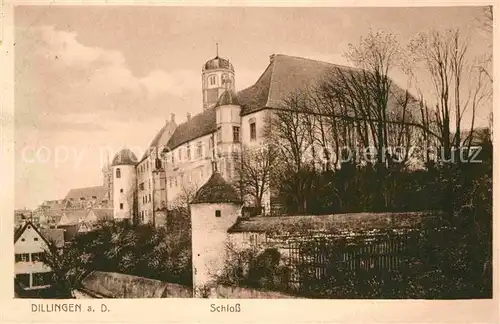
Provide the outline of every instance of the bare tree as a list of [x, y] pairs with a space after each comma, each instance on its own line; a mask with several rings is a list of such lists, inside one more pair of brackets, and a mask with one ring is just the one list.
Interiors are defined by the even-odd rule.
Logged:
[[[419, 34], [409, 45], [410, 51], [416, 54], [417, 60], [424, 63], [425, 70], [428, 72], [433, 85], [435, 105], [432, 118], [436, 124], [439, 141], [446, 159], [451, 157], [453, 146], [460, 147], [463, 143], [463, 116], [468, 109], [472, 115], [471, 132], [474, 127], [475, 114], [478, 106], [482, 104], [489, 92], [485, 80], [487, 73], [482, 61], [476, 60], [475, 65], [468, 54], [469, 39], [462, 36], [459, 29], [442, 32], [434, 31]], [[455, 124], [453, 131], [451, 124], [453, 120]]]
[[249, 196], [252, 197], [255, 203], [255, 207], [260, 210], [263, 204], [262, 200], [265, 194], [270, 192], [271, 184], [271, 177], [277, 166], [278, 160], [278, 155], [277, 148], [273, 145], [266, 145], [254, 148], [252, 147], [244, 147], [236, 162], [236, 170], [237, 176], [236, 183], [240, 188], [243, 197]]

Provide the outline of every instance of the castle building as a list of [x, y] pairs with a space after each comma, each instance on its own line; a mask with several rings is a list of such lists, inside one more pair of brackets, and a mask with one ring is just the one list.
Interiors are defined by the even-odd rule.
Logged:
[[[111, 184], [113, 193], [113, 206], [118, 213], [125, 217], [120, 207], [124, 196], [119, 190], [126, 188], [117, 187], [118, 180], [115, 173], [118, 167], [122, 173], [126, 168], [130, 187], [136, 180], [135, 195], [137, 202], [135, 212], [140, 223], [150, 223], [160, 226], [166, 222], [167, 210], [180, 206], [186, 206], [200, 187], [217, 171], [228, 183], [233, 183], [238, 177], [236, 166], [239, 155], [246, 148], [259, 147], [265, 143], [266, 122], [273, 112], [282, 108], [289, 97], [300, 89], [314, 88], [324, 81], [326, 77], [338, 69], [348, 71], [352, 68], [309, 59], [279, 54], [271, 55], [269, 64], [262, 74], [252, 86], [237, 92], [235, 86], [236, 72], [231, 62], [217, 55], [206, 62], [201, 69], [201, 92], [203, 100], [201, 112], [192, 116], [188, 114], [185, 122], [177, 124], [173, 114], [152, 140], [148, 149], [139, 161], [130, 161], [125, 166], [113, 165], [113, 179]], [[269, 212], [271, 205], [271, 196], [267, 192], [263, 199], [264, 210]]]

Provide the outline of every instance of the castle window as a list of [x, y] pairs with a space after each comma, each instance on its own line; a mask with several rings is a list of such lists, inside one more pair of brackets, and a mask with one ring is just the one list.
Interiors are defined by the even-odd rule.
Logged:
[[121, 178], [121, 173], [120, 168], [117, 168], [116, 171], [116, 178]]
[[201, 158], [202, 156], [202, 142], [200, 141], [198, 141], [197, 144], [196, 154], [196, 158]]
[[175, 160], [175, 156], [173, 152], [171, 155], [171, 163], [174, 164]]
[[179, 148], [178, 153], [178, 158], [180, 162], [182, 159], [182, 148], [183, 147]]
[[216, 77], [215, 75], [211, 75], [210, 77], [209, 75], [209, 84], [211, 85], [215, 85], [216, 83]]
[[175, 185], [177, 188], [178, 185], [178, 181], [176, 176], [175, 178]]
[[172, 178], [169, 178], [169, 184], [170, 188], [172, 188], [173, 182]]
[[256, 140], [256, 123], [254, 122], [253, 121], [250, 125], [250, 140], [252, 141]]
[[235, 143], [239, 143], [240, 141], [240, 127], [236, 126], [233, 126], [233, 142]]
[[123, 210], [123, 203], [120, 203], [120, 210]]
[[139, 188], [141, 189], [139, 190], [144, 190], [144, 183], [142, 183], [144, 182], [140, 183]]
[[92, 196], [92, 199], [97, 199], [97, 197], [96, 196]]
[[217, 217], [221, 217], [221, 210], [216, 210], [215, 213], [216, 218]]
[[149, 194], [149, 202], [151, 202], [151, 194]]
[[217, 130], [217, 135], [216, 133], [217, 139], [217, 143], [221, 143], [222, 141], [222, 131], [221, 127], [218, 127]]
[[120, 189], [120, 193], [123, 193], [123, 189]]
[[187, 147], [187, 149], [186, 154], [187, 160], [191, 160], [191, 152], [190, 145], [188, 142]]

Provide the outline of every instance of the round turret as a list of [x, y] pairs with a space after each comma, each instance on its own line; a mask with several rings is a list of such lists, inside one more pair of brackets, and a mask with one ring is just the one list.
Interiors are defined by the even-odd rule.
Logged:
[[113, 191], [113, 212], [115, 220], [132, 220], [135, 213], [135, 207], [134, 203], [136, 192], [136, 170], [137, 158], [131, 150], [127, 149], [123, 149], [116, 154], [112, 161]]

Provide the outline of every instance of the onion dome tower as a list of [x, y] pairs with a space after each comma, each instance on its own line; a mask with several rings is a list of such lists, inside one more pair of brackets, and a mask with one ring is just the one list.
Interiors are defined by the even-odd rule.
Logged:
[[215, 106], [219, 98], [226, 90], [230, 90], [234, 91], [235, 87], [235, 74], [233, 66], [227, 59], [218, 56], [218, 45], [217, 43], [217, 49], [216, 56], [205, 63], [202, 68], [202, 82], [203, 104], [204, 111]]

